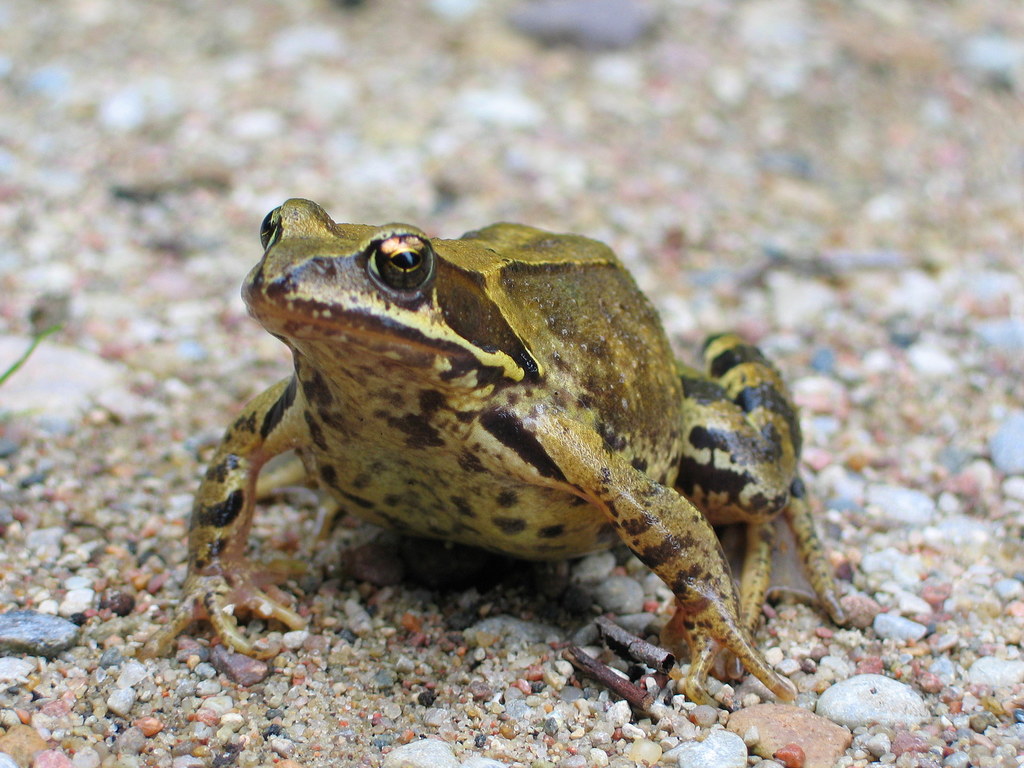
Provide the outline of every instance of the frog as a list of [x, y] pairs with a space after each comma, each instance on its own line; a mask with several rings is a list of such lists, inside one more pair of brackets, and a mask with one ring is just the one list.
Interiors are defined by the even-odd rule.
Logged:
[[[337, 223], [315, 202], [292, 198], [268, 213], [261, 226], [262, 258], [244, 279], [242, 294], [250, 315], [292, 351], [293, 372], [245, 405], [216, 449], [196, 495], [189, 528], [188, 568], [179, 605], [143, 649], [143, 656], [164, 655], [193, 620], [208, 620], [226, 647], [254, 656], [264, 652], [241, 628], [235, 614], [246, 613], [299, 630], [307, 625], [278, 585], [284, 576], [246, 556], [261, 469], [270, 459], [294, 450], [305, 472], [345, 512], [408, 536], [446, 540], [528, 560], [565, 560], [624, 543], [672, 592], [675, 611], [665, 626], [665, 641], [690, 648], [690, 667], [678, 686], [693, 702], [712, 703], [707, 678], [719, 656], [730, 656], [781, 700], [793, 700], [797, 689], [768, 663], [753, 641], [770, 581], [774, 523], [784, 519], [792, 529], [808, 578], [833, 621], [846, 619], [799, 469], [800, 425], [795, 406], [778, 371], [757, 348], [731, 332], [710, 337], [703, 347], [704, 370], [678, 361], [656, 309], [609, 246], [581, 235], [557, 234], [520, 224], [496, 223], [452, 239], [431, 238], [418, 227], [398, 223], [381, 226]], [[737, 586], [714, 527], [727, 522], [747, 527], [747, 545]]]

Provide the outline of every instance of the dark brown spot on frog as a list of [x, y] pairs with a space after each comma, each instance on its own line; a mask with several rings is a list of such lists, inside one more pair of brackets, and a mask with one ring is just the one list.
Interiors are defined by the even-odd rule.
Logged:
[[502, 517], [496, 516], [491, 518], [493, 522], [504, 534], [516, 534], [526, 529], [526, 522], [524, 518], [510, 517]]
[[342, 416], [341, 412], [331, 409], [319, 410], [320, 419], [324, 424], [337, 432], [346, 432], [347, 426]]
[[602, 439], [605, 445], [610, 451], [617, 452], [622, 450], [626, 447], [627, 441], [625, 437], [616, 433], [613, 427], [605, 422], [598, 422], [596, 428]]
[[628, 535], [634, 537], [639, 536], [649, 530], [655, 522], [646, 516], [640, 516], [638, 517], [631, 517], [620, 521], [620, 528]]
[[206, 479], [220, 483], [224, 483], [230, 473], [238, 468], [239, 464], [239, 457], [235, 454], [229, 454], [220, 463], [210, 466], [207, 470], [206, 475]]
[[515, 506], [518, 502], [518, 494], [512, 490], [504, 490], [497, 495], [497, 503], [500, 507], [507, 508]]
[[304, 410], [304, 417], [311, 439], [316, 447], [325, 452], [328, 446], [323, 433], [322, 427], [309, 410]]
[[546, 452], [533, 434], [528, 431], [517, 417], [509, 411], [502, 409], [495, 409], [485, 412], [481, 417], [481, 425], [501, 443], [516, 452], [524, 462], [532, 466], [543, 476], [565, 481], [564, 475]]
[[457, 512], [464, 517], [474, 517], [475, 514], [471, 506], [464, 498], [457, 496], [451, 497], [451, 501]]
[[329, 464], [325, 464], [319, 467], [320, 476], [327, 485], [336, 489], [338, 480], [336, 468]]
[[675, 536], [667, 535], [660, 543], [642, 548], [637, 553], [638, 558], [649, 567], [654, 569], [678, 557], [681, 550], [681, 545], [679, 541]]
[[557, 524], [543, 527], [538, 532], [538, 536], [542, 538], [556, 538], [560, 537], [564, 534], [565, 530], [564, 524]]
[[389, 424], [407, 435], [406, 445], [413, 448], [436, 447], [444, 445], [444, 441], [436, 428], [426, 421], [424, 417], [418, 414], [407, 414], [401, 417], [391, 417], [387, 419]]
[[356, 475], [356, 476], [352, 481], [352, 487], [358, 490], [365, 488], [371, 484], [372, 480], [372, 476], [364, 472]]
[[430, 389], [420, 390], [419, 399], [420, 410], [422, 414], [427, 415], [431, 414], [445, 406], [446, 402], [444, 395], [436, 390]]
[[[734, 367], [749, 362], [767, 364], [766, 360], [757, 348], [747, 344], [740, 343], [724, 350], [708, 363], [710, 375], [715, 378], [719, 378]], [[705, 350], [721, 336], [710, 336], [705, 342], [704, 346]]]
[[229, 494], [223, 501], [207, 506], [201, 506], [193, 517], [192, 527], [209, 526], [220, 528], [224, 528], [233, 522], [244, 507], [244, 492], [237, 488]]
[[467, 472], [479, 473], [485, 471], [483, 466], [477, 455], [467, 450], [459, 453], [458, 461], [460, 468]]
[[384, 504], [389, 507], [394, 507], [398, 506], [401, 502], [401, 497], [396, 494], [389, 494], [384, 496], [383, 501]]
[[232, 426], [232, 430], [237, 431], [243, 431], [251, 433], [255, 433], [256, 429], [256, 414], [254, 412], [236, 420]]
[[340, 495], [347, 500], [360, 507], [366, 509], [375, 509], [376, 504], [372, 501], [348, 492], [339, 490]]
[[645, 458], [639, 457], [634, 457], [631, 461], [631, 466], [635, 469], [640, 472], [645, 472], [648, 466], [648, 462]]
[[267, 410], [260, 428], [260, 435], [264, 440], [272, 432], [281, 421], [288, 410], [294, 402], [298, 384], [294, 375], [276, 402]]
[[304, 395], [307, 401], [318, 406], [320, 408], [324, 408], [333, 404], [334, 398], [330, 390], [326, 380], [319, 370], [313, 370], [311, 374], [302, 380], [302, 387]]

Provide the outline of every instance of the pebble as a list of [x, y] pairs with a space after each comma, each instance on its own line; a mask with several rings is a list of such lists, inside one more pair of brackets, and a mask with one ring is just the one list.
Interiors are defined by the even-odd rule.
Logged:
[[876, 616], [881, 613], [882, 607], [877, 601], [862, 593], [855, 592], [843, 596], [840, 601], [847, 614], [849, 625], [863, 630], [872, 625]]
[[656, 17], [650, 7], [635, 0], [534, 0], [516, 7], [509, 17], [510, 24], [521, 32], [545, 44], [567, 43], [590, 49], [605, 49], [624, 48], [636, 42], [649, 31]]
[[486, 635], [499, 637], [507, 645], [519, 643], [526, 644], [546, 642], [550, 640], [556, 640], [561, 637], [561, 633], [557, 628], [537, 622], [531, 622], [509, 616], [496, 616], [483, 619], [465, 630], [466, 638], [475, 639], [477, 635]]
[[874, 577], [887, 576], [901, 586], [908, 589], [920, 585], [920, 581], [926, 569], [920, 558], [916, 555], [905, 554], [892, 547], [888, 547], [879, 551], [866, 553], [862, 558], [861, 569], [863, 573]]
[[0, 657], [0, 682], [24, 682], [29, 674], [36, 669], [36, 664], [26, 659], [14, 657]]
[[469, 758], [461, 763], [460, 768], [508, 768], [506, 764], [493, 759], [478, 756]]
[[968, 671], [968, 678], [971, 683], [987, 685], [995, 687], [1009, 686], [1024, 683], [1024, 660], [1007, 660], [990, 657], [980, 657], [972, 664]]
[[586, 584], [597, 583], [609, 577], [616, 566], [616, 557], [611, 551], [603, 551], [583, 557], [572, 569], [572, 576], [575, 581]]
[[59, 616], [68, 617], [83, 613], [87, 610], [92, 607], [95, 600], [96, 594], [94, 590], [90, 588], [70, 589], [65, 595], [59, 606], [58, 610]]
[[984, 342], [995, 348], [1007, 351], [1017, 351], [1024, 350], [1024, 320], [1013, 318], [983, 321], [976, 324], [973, 329]]
[[750, 746], [753, 753], [765, 758], [770, 758], [787, 745], [796, 745], [804, 752], [804, 768], [831, 768], [851, 743], [852, 736], [849, 730], [803, 708], [791, 705], [771, 704], [759, 704], [736, 711], [730, 717], [726, 728], [741, 736], [755, 729], [758, 737]]
[[929, 712], [922, 698], [908, 685], [877, 674], [860, 674], [837, 683], [824, 692], [818, 700], [815, 711], [821, 716], [852, 729], [874, 723], [890, 727], [901, 726], [910, 728], [915, 726], [928, 717]]
[[628, 759], [640, 764], [651, 766], [656, 765], [661, 759], [663, 752], [662, 747], [657, 743], [645, 738], [640, 738], [633, 742], [626, 755]]
[[78, 637], [79, 627], [73, 623], [63, 618], [30, 610], [17, 610], [0, 614], [0, 652], [13, 652], [46, 657], [50, 658], [74, 645]]
[[605, 610], [618, 614], [638, 613], [643, 609], [644, 595], [643, 589], [639, 582], [627, 576], [614, 575], [595, 585], [593, 589], [593, 597]]
[[124, 717], [128, 716], [137, 699], [138, 693], [133, 687], [126, 687], [124, 688], [119, 688], [112, 692], [107, 699], [107, 706], [110, 711], [117, 715]]
[[664, 753], [662, 761], [675, 760], [680, 768], [706, 768], [711, 765], [720, 768], [746, 768], [748, 754], [746, 746], [741, 737], [729, 731], [720, 729], [711, 731], [703, 741], [688, 741]]
[[[71, 347], [46, 342], [39, 346], [17, 374], [4, 383], [3, 409], [15, 412], [45, 413], [49, 417], [74, 419], [102, 393], [113, 388], [127, 376], [123, 366], [104, 360], [96, 355]], [[0, 336], [0, 370], [4, 369], [28, 348], [28, 337]]]
[[57, 750], [46, 750], [37, 754], [32, 762], [32, 768], [75, 768], [73, 762], [63, 753]]
[[428, 738], [397, 747], [385, 756], [381, 768], [459, 768], [459, 763], [449, 745], [441, 741]]
[[1024, 76], [1024, 42], [1016, 40], [996, 32], [969, 37], [960, 48], [959, 57], [962, 65], [967, 69], [997, 84], [1015, 86]]
[[867, 504], [876, 508], [884, 520], [892, 524], [915, 526], [925, 525], [932, 522], [936, 513], [936, 505], [933, 499], [923, 492], [913, 489], [892, 485], [877, 484], [867, 487]]
[[994, 435], [990, 439], [989, 445], [992, 461], [998, 470], [1006, 474], [1024, 474], [1024, 411], [1014, 411], [1008, 415]]
[[924, 625], [901, 616], [889, 613], [879, 613], [874, 619], [872, 626], [876, 634], [881, 638], [905, 641], [916, 641], [927, 635], [928, 628]]
[[4, 735], [0, 737], [0, 752], [9, 755], [18, 766], [26, 766], [30, 764], [33, 756], [47, 748], [47, 743], [34, 728], [26, 725], [19, 724], [10, 727]]
[[0, 752], [0, 768], [21, 768], [18, 764], [12, 757], [5, 753]]

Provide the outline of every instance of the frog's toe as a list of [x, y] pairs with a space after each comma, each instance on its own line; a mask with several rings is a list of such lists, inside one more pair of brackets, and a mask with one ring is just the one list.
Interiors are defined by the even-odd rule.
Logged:
[[225, 645], [237, 652], [256, 657], [268, 656], [271, 651], [259, 648], [243, 634], [235, 615], [238, 610], [266, 619], [276, 619], [292, 630], [304, 628], [307, 622], [284, 603], [285, 596], [275, 587], [269, 586], [266, 591], [255, 585], [259, 578], [242, 578], [231, 584], [222, 574], [189, 576], [182, 590], [185, 596], [168, 622], [147, 642], [142, 651], [144, 658], [166, 655], [174, 639], [184, 631], [193, 620], [206, 618]]
[[766, 688], [783, 701], [792, 701], [798, 693], [791, 681], [782, 677], [768, 665], [762, 654], [754, 648], [744, 632], [736, 623], [727, 621], [710, 605], [701, 608], [685, 607], [677, 602], [677, 611], [663, 631], [663, 640], [668, 644], [677, 644], [684, 639], [690, 650], [691, 662], [690, 669], [682, 685], [683, 691], [687, 697], [698, 703], [714, 703], [706, 690], [707, 678], [720, 652], [725, 649], [751, 674], [755, 676]]

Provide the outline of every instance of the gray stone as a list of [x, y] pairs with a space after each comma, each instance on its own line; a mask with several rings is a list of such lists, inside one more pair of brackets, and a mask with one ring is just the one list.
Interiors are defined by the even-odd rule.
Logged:
[[879, 613], [873, 621], [873, 629], [879, 637], [904, 641], [915, 641], [921, 639], [927, 632], [927, 626], [901, 616], [889, 613]]
[[638, 613], [642, 610], [644, 598], [643, 589], [639, 583], [633, 579], [626, 576], [613, 575], [594, 586], [593, 591], [593, 597], [605, 610], [618, 614]]
[[79, 631], [79, 627], [66, 619], [29, 610], [19, 610], [0, 614], [0, 652], [14, 652], [47, 657], [52, 657], [75, 644]]
[[901, 726], [912, 729], [930, 715], [922, 698], [909, 686], [881, 675], [871, 674], [861, 674], [837, 683], [825, 691], [816, 703], [816, 713], [850, 729], [875, 723], [889, 727]]
[[671, 760], [675, 760], [680, 768], [706, 768], [711, 765], [720, 768], [746, 768], [748, 754], [747, 748], [740, 736], [729, 731], [716, 729], [711, 731], [703, 741], [692, 741], [686, 742], [665, 753], [662, 759], [667, 763]]
[[516, 9], [509, 17], [510, 23], [521, 32], [546, 44], [567, 43], [590, 49], [622, 48], [631, 45], [647, 33], [655, 20], [655, 15], [650, 7], [635, 0], [535, 0]]
[[1019, 474], [1024, 473], [1024, 411], [1015, 411], [1010, 413], [990, 440], [989, 447], [993, 463], [998, 470], [1006, 474]]

